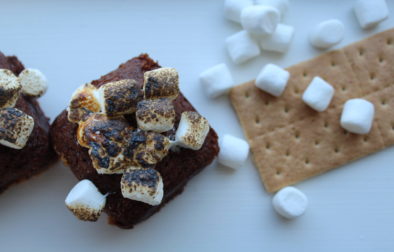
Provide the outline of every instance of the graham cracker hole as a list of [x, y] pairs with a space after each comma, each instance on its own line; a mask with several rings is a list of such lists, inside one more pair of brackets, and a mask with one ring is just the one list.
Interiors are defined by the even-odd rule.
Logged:
[[319, 146], [320, 145], [320, 141], [319, 140], [315, 140], [315, 146]]
[[258, 124], [260, 123], [260, 118], [261, 117], [257, 116], [255, 118], [255, 123]]
[[268, 151], [271, 147], [270, 143], [266, 143], [266, 148]]
[[394, 122], [392, 122], [391, 125], [393, 132], [394, 130]]
[[280, 176], [282, 172], [280, 171], [282, 170], [277, 170], [276, 173], [277, 176]]
[[379, 62], [382, 63], [383, 63], [384, 60], [383, 57], [379, 57]]
[[300, 138], [300, 134], [297, 130], [295, 133], [295, 138], [298, 139]]
[[284, 112], [287, 113], [289, 112], [289, 109], [286, 105], [284, 108]]
[[386, 100], [384, 99], [381, 100], [381, 105], [384, 106], [386, 105]]
[[344, 130], [343, 133], [344, 135], [348, 135], [350, 133], [346, 130]]
[[299, 94], [299, 90], [298, 87], [296, 87], [294, 88], [294, 92], [297, 96]]
[[310, 163], [310, 162], [309, 158], [306, 158], [304, 162], [305, 162], [306, 165], [309, 165]]
[[364, 136], [363, 139], [364, 142], [368, 142], [369, 140], [368, 136]]
[[342, 88], [341, 88], [344, 93], [347, 89], [346, 86], [342, 86]]
[[359, 48], [359, 56], [363, 56], [364, 54], [364, 49], [363, 48]]
[[286, 157], [289, 157], [290, 155], [290, 150], [286, 150], [286, 154], [285, 152]]
[[334, 67], [336, 66], [336, 64], [333, 60], [333, 62], [331, 62], [331, 66]]
[[246, 91], [245, 93], [245, 97], [248, 98], [250, 97], [249, 91]]
[[376, 76], [375, 73], [370, 73], [370, 80], [374, 80]]
[[307, 77], [307, 72], [305, 70], [303, 73], [303, 77]]
[[334, 150], [335, 153], [339, 153], [340, 151], [339, 147], [335, 147]]
[[266, 107], [267, 106], [271, 105], [270, 104], [270, 103], [267, 99], [265, 102]]
[[326, 130], [329, 126], [328, 122], [326, 120], [324, 123], [324, 128], [326, 128]]
[[386, 42], [388, 44], [386, 45], [391, 45], [392, 43], [392, 39], [390, 38], [388, 38]]

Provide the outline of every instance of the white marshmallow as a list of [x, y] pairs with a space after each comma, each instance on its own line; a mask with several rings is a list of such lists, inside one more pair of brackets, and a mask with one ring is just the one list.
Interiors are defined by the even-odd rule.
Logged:
[[33, 130], [34, 126], [34, 119], [30, 116], [19, 110], [15, 108], [4, 108], [0, 110], [0, 144], [14, 149], [22, 149], [26, 144]]
[[46, 78], [42, 72], [36, 69], [35, 69], [27, 68], [29, 69], [25, 69], [19, 74], [18, 79], [22, 86], [22, 92], [23, 94], [35, 97], [39, 97], [43, 95], [47, 90], [48, 87]]
[[7, 69], [0, 69], [0, 108], [14, 107], [19, 97], [21, 88], [21, 84], [17, 78], [13, 73], [13, 72]]
[[258, 75], [256, 79], [255, 84], [258, 88], [272, 95], [277, 97], [281, 95], [285, 89], [287, 85], [290, 76], [289, 72], [273, 64], [267, 64], [261, 71]]
[[249, 151], [249, 144], [245, 140], [229, 135], [225, 135], [219, 139], [219, 143], [220, 151], [218, 157], [218, 162], [226, 166], [235, 170], [243, 166], [248, 157]]
[[243, 30], [227, 38], [225, 42], [227, 47], [228, 52], [231, 58], [234, 63], [239, 64], [243, 63], [259, 55], [260, 53], [260, 49], [257, 42], [254, 40], [248, 32]]
[[230, 71], [226, 65], [223, 63], [214, 66], [206, 70], [200, 74], [200, 80], [201, 84], [207, 95], [211, 98], [215, 98], [225, 93], [234, 85], [234, 81]]
[[202, 146], [209, 131], [210, 127], [207, 119], [203, 117], [196, 112], [190, 111], [186, 111], [181, 114], [181, 118], [177, 129], [175, 137], [177, 144], [182, 147], [187, 148], [194, 150], [199, 150]]
[[278, 10], [280, 14], [280, 19], [283, 19], [284, 14], [288, 11], [289, 7], [289, 1], [287, 0], [255, 0], [255, 4], [258, 5], [272, 6]]
[[344, 34], [344, 26], [342, 22], [338, 20], [334, 19], [332, 19], [320, 23], [315, 26], [311, 32], [309, 38], [310, 42], [314, 47], [323, 49], [328, 48], [338, 43], [343, 40]]
[[279, 22], [280, 16], [279, 11], [275, 8], [270, 6], [256, 5], [246, 7], [242, 10], [241, 17], [241, 23], [244, 29], [251, 33], [259, 34], [264, 35], [268, 35], [272, 34], [275, 30]]
[[333, 97], [335, 91], [334, 89], [330, 84], [319, 77], [314, 77], [313, 79], [303, 94], [302, 99], [305, 103], [313, 109], [317, 111], [321, 112], [327, 109]]
[[225, 0], [224, 9], [224, 14], [227, 19], [240, 23], [241, 17], [241, 13], [242, 11], [245, 7], [253, 5], [253, 0]]
[[354, 11], [360, 25], [363, 29], [366, 29], [371, 28], [375, 26], [382, 21], [388, 18], [389, 11], [385, 0], [357, 0], [354, 6]]
[[308, 204], [308, 200], [305, 194], [299, 190], [293, 187], [285, 187], [276, 193], [272, 200], [273, 206], [277, 213], [284, 217], [288, 219], [293, 219], [302, 215], [306, 211]]
[[74, 186], [65, 199], [65, 203], [69, 210], [71, 210], [76, 217], [81, 220], [88, 221], [96, 221], [99, 217], [106, 203], [106, 196], [102, 195], [94, 184], [89, 180], [85, 179], [80, 181]]
[[121, 181], [121, 190], [123, 197], [134, 200], [138, 201], [143, 202], [150, 205], [155, 206], [160, 204], [164, 195], [162, 178], [159, 172], [151, 168], [146, 169], [140, 168], [132, 167], [123, 174]]
[[344, 105], [340, 121], [341, 126], [348, 131], [353, 133], [360, 134], [366, 134], [370, 132], [372, 125], [375, 111], [374, 106], [371, 102], [363, 99], [355, 98], [357, 99], [351, 99], [347, 101]]
[[270, 36], [264, 37], [262, 37], [260, 41], [260, 45], [263, 50], [278, 52], [282, 53], [288, 50], [290, 44], [293, 38], [294, 34], [294, 28], [291, 26], [286, 25], [282, 24], [278, 24], [276, 29], [274, 33]]

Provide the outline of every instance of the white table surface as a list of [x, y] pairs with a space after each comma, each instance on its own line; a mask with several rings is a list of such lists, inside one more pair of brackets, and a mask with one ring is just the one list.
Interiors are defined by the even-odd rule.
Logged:
[[[24, 183], [12, 187], [0, 196], [0, 251], [239, 251], [243, 250], [260, 251], [394, 251], [394, 148], [388, 149], [297, 185], [309, 197], [310, 206], [304, 216], [294, 221], [285, 221], [277, 216], [271, 207], [271, 196], [265, 192], [250, 159], [244, 167], [235, 173], [215, 164], [210, 166], [189, 183], [184, 193], [151, 218], [130, 231], [107, 225], [105, 215], [96, 223], [79, 222], [64, 206], [64, 198], [76, 181], [69, 169], [59, 163], [51, 167], [49, 171]], [[309, 45], [307, 35], [313, 24], [331, 18], [338, 18], [346, 24], [346, 37], [338, 48], [394, 26], [393, 16], [368, 33], [360, 29], [351, 9], [353, 1], [311, 1], [291, 0], [291, 8], [284, 22], [296, 28], [295, 38], [288, 53], [283, 55], [264, 52], [262, 56], [241, 66], [232, 65], [224, 48], [224, 39], [239, 30], [240, 26], [223, 19], [223, 1], [196, 0], [92, 1], [2, 1], [0, 20], [0, 50], [7, 54], [16, 54], [26, 66], [40, 69], [48, 76], [50, 86], [49, 91], [40, 101], [45, 112], [53, 119], [67, 104], [70, 96], [76, 87], [114, 69], [121, 63], [142, 52], [147, 52], [163, 66], [177, 67], [181, 77], [181, 89], [203, 115], [207, 117], [220, 135], [227, 133], [242, 137], [242, 130], [226, 96], [213, 101], [206, 97], [199, 86], [198, 77], [200, 72], [218, 63], [225, 62], [229, 65], [238, 83], [253, 79], [264, 64], [270, 61], [285, 67], [322, 53]], [[392, 12], [394, 12], [394, 1], [388, 0]]]

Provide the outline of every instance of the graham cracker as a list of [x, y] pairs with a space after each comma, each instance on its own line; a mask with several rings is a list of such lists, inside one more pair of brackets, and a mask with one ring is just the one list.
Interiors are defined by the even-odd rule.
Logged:
[[[394, 67], [394, 28], [350, 45], [342, 49], [329, 52], [312, 59], [287, 68], [290, 73], [290, 79], [283, 95], [277, 98], [270, 95], [258, 89], [251, 81], [235, 87], [230, 91], [230, 98], [251, 147], [253, 158], [265, 187], [268, 192], [274, 192], [285, 186], [293, 184], [343, 165], [394, 144]], [[346, 100], [357, 97], [367, 99], [375, 105], [375, 118], [371, 132], [366, 135], [359, 135], [346, 132], [340, 125], [340, 117], [343, 105]], [[323, 112], [317, 112], [308, 107], [301, 99], [302, 94], [314, 76], [320, 76], [331, 84], [335, 90], [335, 95], [328, 109]]]

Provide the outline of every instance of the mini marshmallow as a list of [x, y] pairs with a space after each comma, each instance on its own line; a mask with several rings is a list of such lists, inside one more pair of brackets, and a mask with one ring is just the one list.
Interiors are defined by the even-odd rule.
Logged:
[[230, 57], [234, 63], [239, 64], [243, 63], [253, 58], [258, 56], [260, 53], [260, 49], [257, 43], [251, 36], [248, 32], [244, 30], [232, 35], [226, 39], [225, 43]]
[[179, 76], [177, 70], [174, 68], [161, 68], [149, 71], [144, 73], [144, 79], [143, 90], [145, 99], [152, 99], [163, 98], [174, 99], [178, 97], [179, 93]]
[[258, 5], [254, 5], [246, 7], [242, 10], [241, 17], [241, 23], [244, 29], [251, 33], [259, 34], [264, 35], [268, 35], [272, 34], [275, 30], [279, 22], [280, 17], [280, 13], [276, 8], [268, 6]]
[[249, 151], [249, 144], [245, 140], [229, 135], [225, 135], [220, 138], [219, 142], [220, 150], [218, 157], [218, 162], [226, 166], [235, 170], [243, 166], [248, 157]]
[[373, 104], [366, 100], [357, 98], [355, 99], [351, 99], [347, 101], [344, 105], [340, 121], [341, 126], [348, 131], [357, 134], [365, 134], [369, 133], [372, 127], [375, 110]]
[[65, 199], [65, 203], [68, 209], [79, 219], [85, 221], [97, 221], [106, 203], [106, 196], [102, 195], [94, 184], [89, 180], [85, 179], [80, 181], [74, 186]]
[[287, 71], [273, 64], [267, 64], [261, 71], [257, 77], [255, 83], [256, 86], [260, 89], [272, 95], [277, 97], [281, 95], [285, 89], [287, 85], [288, 81], [290, 77], [290, 73]]
[[202, 146], [209, 131], [210, 127], [208, 121], [203, 117], [196, 112], [190, 111], [186, 111], [181, 114], [181, 118], [179, 124], [175, 137], [177, 145], [194, 150], [199, 150]]
[[117, 116], [121, 115], [135, 113], [137, 104], [142, 99], [143, 95], [142, 91], [140, 87], [134, 79], [124, 79], [122, 80], [108, 83], [104, 85], [99, 88], [99, 100], [101, 107], [101, 112], [102, 112], [109, 116]]
[[19, 110], [15, 108], [4, 108], [0, 110], [0, 144], [14, 149], [22, 149], [26, 144], [33, 130], [34, 126], [34, 119], [30, 116]]
[[78, 88], [73, 94], [67, 109], [68, 115], [68, 120], [74, 123], [78, 123], [85, 120], [89, 117], [91, 113], [96, 112], [101, 112], [101, 106], [99, 96], [99, 92], [97, 88], [89, 83]]
[[335, 91], [334, 89], [330, 84], [319, 77], [314, 77], [313, 79], [303, 94], [302, 99], [305, 103], [313, 109], [317, 111], [321, 112], [327, 109], [333, 97]]
[[285, 187], [276, 193], [272, 200], [273, 206], [277, 213], [285, 218], [289, 219], [293, 219], [302, 215], [306, 211], [308, 204], [308, 200], [305, 194], [299, 190], [293, 187]]
[[140, 101], [137, 105], [136, 117], [137, 123], [139, 128], [145, 131], [164, 132], [171, 130], [174, 126], [175, 120], [175, 110], [171, 100], [167, 99], [155, 99], [153, 100], [146, 100]]
[[336, 44], [343, 40], [344, 34], [344, 26], [342, 22], [338, 20], [334, 19], [332, 19], [320, 23], [314, 27], [309, 37], [310, 42], [314, 47], [323, 49], [331, 47]]
[[21, 84], [17, 78], [13, 73], [13, 72], [7, 69], [0, 69], [0, 108], [13, 107], [14, 107], [19, 97], [21, 88]]
[[289, 7], [289, 1], [287, 0], [255, 0], [255, 4], [258, 5], [272, 6], [278, 10], [280, 14], [280, 19], [283, 19], [284, 14], [288, 11]]
[[363, 29], [366, 29], [371, 28], [375, 26], [379, 23], [388, 18], [389, 11], [385, 0], [357, 0], [354, 6], [354, 11], [360, 25]]
[[124, 173], [121, 179], [121, 190], [123, 197], [133, 200], [139, 201], [154, 206], [159, 205], [161, 202], [164, 194], [163, 189], [163, 182], [160, 173], [155, 170], [151, 168], [145, 169], [137, 169], [134, 167]]
[[48, 87], [46, 78], [42, 72], [36, 69], [34, 69], [28, 68], [30, 69], [25, 69], [19, 74], [18, 79], [22, 86], [22, 93], [29, 96], [38, 97], [42, 96], [47, 90]]
[[253, 0], [225, 0], [224, 9], [224, 14], [227, 19], [240, 23], [241, 21], [241, 13], [242, 11], [245, 7], [253, 5]]
[[264, 37], [262, 37], [260, 41], [260, 45], [263, 50], [278, 52], [283, 53], [288, 50], [290, 44], [293, 38], [294, 34], [294, 28], [291, 26], [286, 25], [282, 24], [278, 24], [276, 29], [274, 33], [270, 36]]
[[230, 71], [226, 65], [222, 63], [204, 71], [204, 72], [200, 74], [200, 81], [205, 91], [210, 98], [215, 98], [223, 94], [227, 93], [228, 90], [234, 85], [234, 81]]

